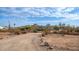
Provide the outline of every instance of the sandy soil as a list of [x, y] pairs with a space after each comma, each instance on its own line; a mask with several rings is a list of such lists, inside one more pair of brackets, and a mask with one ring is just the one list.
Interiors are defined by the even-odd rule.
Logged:
[[[73, 50], [77, 51], [75, 50], [79, 51], [79, 36], [69, 35], [61, 36], [63, 35], [57, 34], [50, 34], [45, 36], [45, 37], [41, 37], [41, 33], [25, 33], [27, 34], [13, 35], [3, 35], [1, 36], [0, 34], [0, 37], [3, 37], [3, 39], [0, 39], [0, 51], [48, 51], [46, 50], [55, 51], [65, 51], [63, 50], [67, 51], [65, 50], [69, 51], [73, 51]], [[42, 38], [43, 42], [45, 41], [46, 42], [51, 46], [49, 47], [53, 47], [51, 50], [46, 48], [49, 46], [40, 46], [41, 42], [40, 44], [40, 39]]]
[[0, 41], [0, 50], [7, 51], [26, 51], [24, 50], [29, 51], [27, 50], [31, 51], [34, 51], [45, 50], [45, 49], [39, 46], [40, 34], [41, 33], [29, 33], [27, 34], [23, 34], [14, 36], [10, 36], [1, 40]]
[[60, 34], [50, 34], [52, 35], [47, 35], [45, 38], [45, 39], [50, 45], [54, 47], [53, 51], [54, 50], [59, 50], [64, 51], [65, 50], [74, 51], [72, 50], [77, 51], [79, 51], [79, 35], [67, 35], [63, 36]]

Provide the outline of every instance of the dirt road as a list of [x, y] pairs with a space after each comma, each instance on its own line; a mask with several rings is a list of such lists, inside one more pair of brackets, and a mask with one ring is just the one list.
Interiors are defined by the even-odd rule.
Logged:
[[[9, 35], [6, 37], [5, 35], [3, 39], [0, 39], [0, 51], [48, 51], [46, 50], [51, 51], [49, 50], [54, 51], [63, 51], [63, 50], [67, 51], [71, 51], [76, 50], [74, 51], [79, 51], [79, 36], [72, 35], [68, 35], [62, 36], [59, 34], [54, 34], [46, 35], [45, 37], [41, 37], [41, 33], [25, 33], [27, 34], [13, 35]], [[49, 45], [49, 46], [44, 44], [46, 41]], [[41, 42], [41, 38], [43, 38], [42, 41], [43, 39], [43, 43], [39, 43]], [[50, 46], [54, 48], [53, 49], [49, 48], [51, 49], [48, 49]]]
[[34, 51], [45, 50], [45, 49], [39, 46], [39, 42], [41, 33], [27, 33], [29, 34], [24, 34], [13, 36], [0, 40], [0, 52], [1, 50], [6, 51], [29, 51], [27, 50], [31, 51]]

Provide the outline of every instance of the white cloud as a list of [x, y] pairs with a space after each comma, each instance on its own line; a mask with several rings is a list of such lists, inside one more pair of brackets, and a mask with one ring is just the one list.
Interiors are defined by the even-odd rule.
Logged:
[[65, 7], [64, 12], [70, 12], [74, 10], [73, 6], [72, 8], [66, 8]]
[[73, 11], [75, 8], [57, 8], [55, 13], [50, 16], [53, 17], [62, 17], [67, 20], [79, 20], [79, 14], [75, 14], [75, 13], [70, 14], [69, 12]]
[[59, 7], [58, 9], [57, 7], [57, 12], [67, 12], [65, 13], [70, 12], [75, 9], [74, 8], [74, 7]]
[[[2, 15], [12, 16], [16, 17], [20, 17], [24, 18], [29, 17], [45, 17], [43, 16], [52, 17], [63, 17], [64, 19], [71, 20], [78, 20], [79, 18], [79, 14], [70, 14], [69, 12], [73, 11], [75, 8], [71, 7], [72, 8], [68, 7], [70, 8], [64, 7], [55, 7], [57, 8], [53, 7], [46, 8], [44, 7], [32, 7], [24, 8], [20, 8], [20, 10], [18, 9], [17, 11], [17, 8], [12, 8], [14, 7], [11, 8], [0, 8], [0, 10], [3, 9], [2, 10], [7, 12], [8, 13], [3, 12], [5, 13], [2, 13]], [[0, 15], [1, 15], [1, 14], [0, 13]]]

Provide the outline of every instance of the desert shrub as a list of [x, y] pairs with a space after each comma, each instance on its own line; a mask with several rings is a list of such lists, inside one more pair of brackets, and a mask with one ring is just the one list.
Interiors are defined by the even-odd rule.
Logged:
[[23, 34], [26, 34], [26, 31], [25, 30], [20, 32]]
[[5, 29], [0, 29], [0, 32], [9, 32], [9, 30]]
[[42, 36], [43, 37], [45, 37], [45, 33], [43, 31]]
[[4, 38], [0, 37], [0, 41], [1, 40]]
[[47, 29], [44, 29], [42, 33], [42, 35], [43, 37], [51, 32]]
[[55, 25], [54, 27], [53, 25], [53, 30], [59, 30], [59, 27]]
[[56, 31], [52, 32], [56, 34], [58, 32]]
[[49, 32], [48, 29], [44, 29], [44, 31], [43, 31], [46, 36]]
[[21, 31], [24, 31], [26, 29], [24, 28], [20, 28]]
[[14, 34], [19, 35], [21, 33], [19, 32], [14, 32]]
[[75, 30], [75, 32], [79, 32], [79, 28], [78, 26]]
[[37, 33], [39, 31], [37, 30], [33, 30], [34, 33]]
[[21, 30], [19, 29], [14, 29], [13, 33], [16, 35], [19, 35], [21, 32]]
[[0, 28], [0, 32], [3, 32], [2, 28], [1, 30]]

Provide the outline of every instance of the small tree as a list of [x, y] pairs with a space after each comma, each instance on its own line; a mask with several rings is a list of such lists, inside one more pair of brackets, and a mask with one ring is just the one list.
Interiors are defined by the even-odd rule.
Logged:
[[59, 30], [59, 28], [56, 24], [55, 26], [53, 26], [54, 31], [55, 30]]

